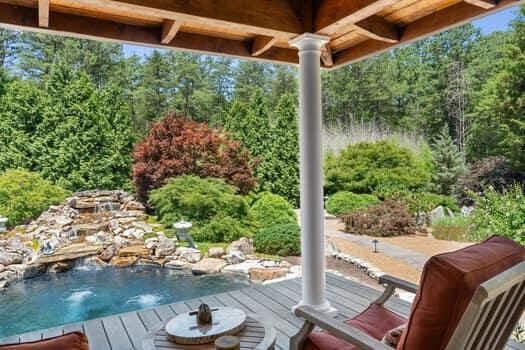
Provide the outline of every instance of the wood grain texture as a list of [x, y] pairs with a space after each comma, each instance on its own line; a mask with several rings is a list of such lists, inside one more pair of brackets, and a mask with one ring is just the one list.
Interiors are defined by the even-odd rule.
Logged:
[[251, 52], [252, 56], [258, 56], [263, 53], [267, 51], [273, 46], [274, 46], [278, 39], [275, 37], [259, 35], [257, 35], [254, 39], [252, 45]]
[[379, 16], [374, 15], [354, 24], [357, 29], [357, 31], [366, 36], [372, 39], [391, 43], [395, 43], [399, 42], [400, 38], [400, 30], [396, 24], [387, 21]]
[[169, 20], [165, 20], [162, 27], [161, 42], [163, 44], [169, 44], [173, 39], [175, 37], [181, 26], [181, 22], [179, 21]]
[[472, 5], [473, 5], [486, 9], [490, 9], [496, 6], [496, 4], [497, 4], [495, 0], [463, 0], [466, 2]]
[[49, 19], [50, 5], [49, 0], [39, 0], [38, 3], [38, 10], [39, 26], [42, 27], [48, 27], [49, 25]]

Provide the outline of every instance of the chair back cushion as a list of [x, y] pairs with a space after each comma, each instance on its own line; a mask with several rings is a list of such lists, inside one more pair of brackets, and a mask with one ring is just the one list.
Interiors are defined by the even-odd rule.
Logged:
[[79, 332], [73, 332], [63, 335], [43, 340], [42, 340], [19, 344], [0, 345], [0, 350], [89, 350], [88, 342], [87, 338], [83, 333]]
[[435, 350], [444, 349], [454, 332], [476, 290], [482, 283], [515, 265], [525, 260], [525, 249], [520, 245], [512, 240], [498, 236], [492, 236], [483, 242], [453, 252], [436, 255], [428, 260], [423, 270], [419, 288], [414, 301], [406, 330], [403, 334], [397, 348], [399, 350], [411, 350], [416, 349]]

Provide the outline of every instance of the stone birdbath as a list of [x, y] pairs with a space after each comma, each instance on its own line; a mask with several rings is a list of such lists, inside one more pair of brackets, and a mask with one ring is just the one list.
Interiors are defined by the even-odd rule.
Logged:
[[6, 217], [0, 216], [0, 233], [3, 233], [7, 231], [7, 226], [8, 218]]
[[181, 220], [173, 224], [173, 227], [177, 230], [177, 234], [180, 240], [185, 240], [187, 241], [190, 248], [192, 248], [196, 249], [197, 247], [188, 231], [192, 227], [192, 223], [183, 219], [181, 219]]

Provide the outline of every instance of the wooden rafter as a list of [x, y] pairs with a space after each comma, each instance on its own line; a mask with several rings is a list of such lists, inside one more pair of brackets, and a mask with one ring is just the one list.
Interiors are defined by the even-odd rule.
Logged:
[[379, 16], [374, 15], [370, 17], [355, 24], [356, 29], [362, 34], [372, 39], [386, 42], [395, 43], [400, 40], [400, 30], [398, 26], [394, 24], [387, 21]]
[[[403, 34], [401, 40], [396, 43], [390, 43], [373, 40], [366, 41], [334, 54], [334, 68], [346, 64], [351, 63], [388, 50], [400, 45], [410, 43], [430, 35], [444, 31], [454, 26], [459, 25], [473, 19], [484, 15], [489, 11], [480, 7], [471, 5], [464, 2], [461, 2], [421, 18], [403, 27]], [[515, 5], [525, 3], [523, 0], [500, 0], [494, 9], [498, 10]]]
[[275, 37], [257, 35], [253, 41], [251, 51], [252, 56], [258, 56], [264, 52], [268, 51], [277, 41], [278, 39]]
[[181, 21], [168, 20], [164, 20], [162, 28], [161, 41], [162, 44], [169, 44], [173, 39], [176, 35], [179, 30], [181, 25]]
[[486, 9], [490, 9], [496, 6], [497, 5], [497, 1], [495, 0], [463, 0], [466, 2], [472, 5], [473, 5]]
[[49, 17], [50, 7], [49, 0], [38, 0], [38, 18], [39, 26], [42, 27], [48, 27], [49, 25]]
[[321, 60], [325, 67], [332, 67], [333, 65], [333, 61], [332, 52], [329, 43], [326, 43], [321, 50]]
[[108, 10], [125, 10], [130, 12], [141, 13], [168, 19], [195, 22], [204, 22], [228, 28], [236, 28], [243, 31], [272, 36], [293, 36], [301, 33], [302, 26], [301, 19], [297, 14], [289, 1], [275, 0], [265, 0], [263, 4], [259, 1], [231, 0], [202, 0], [180, 1], [148, 0], [75, 0], [75, 2], [90, 5], [96, 4]]
[[319, 34], [331, 34], [335, 32], [339, 29], [362, 21], [376, 14], [385, 8], [398, 2], [400, 0], [354, 0], [350, 1], [346, 0], [320, 0], [314, 19], [314, 30]]
[[[251, 51], [243, 41], [208, 36], [199, 34], [179, 32], [169, 44], [160, 46], [158, 27], [144, 27], [126, 24], [116, 23], [112, 21], [56, 12], [51, 12], [53, 20], [47, 28], [39, 28], [38, 23], [38, 9], [0, 3], [0, 22], [14, 28], [26, 29], [54, 34], [65, 34], [81, 38], [102, 39], [108, 41], [143, 44], [155, 47], [170, 47], [188, 51], [244, 58], [251, 58]], [[257, 59], [286, 63], [298, 63], [297, 50], [273, 47], [267, 51], [259, 55]]]

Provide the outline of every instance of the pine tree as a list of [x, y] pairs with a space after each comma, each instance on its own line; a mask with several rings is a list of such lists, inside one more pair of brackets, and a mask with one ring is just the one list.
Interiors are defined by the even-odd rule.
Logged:
[[433, 144], [433, 154], [435, 166], [435, 170], [433, 176], [433, 183], [437, 192], [446, 195], [451, 195], [458, 178], [465, 170], [464, 158], [462, 153], [460, 153], [456, 144], [450, 135], [447, 129], [443, 128]]

